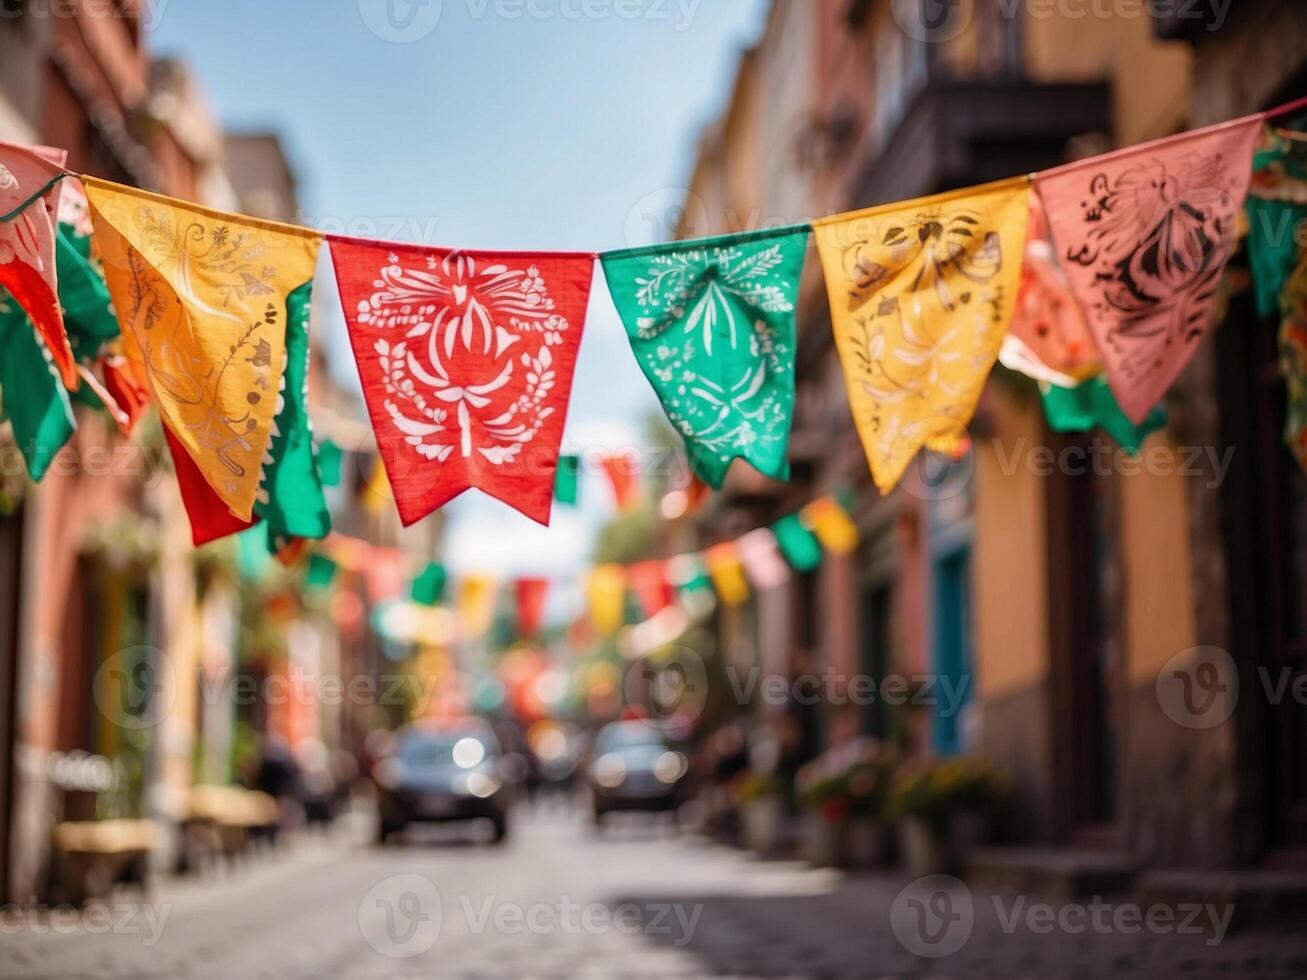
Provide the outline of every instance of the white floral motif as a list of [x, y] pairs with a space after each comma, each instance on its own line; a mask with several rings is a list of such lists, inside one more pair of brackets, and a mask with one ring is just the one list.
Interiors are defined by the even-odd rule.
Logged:
[[[636, 300], [643, 314], [637, 321], [636, 347], [659, 382], [663, 404], [678, 432], [725, 465], [735, 455], [757, 460], [779, 451], [783, 457], [790, 403], [787, 381], [792, 372], [792, 337], [780, 327], [782, 315], [794, 311], [784, 246], [777, 243], [707, 247], [651, 255], [646, 270], [634, 278]], [[724, 336], [728, 350], [715, 350], [715, 342]], [[712, 364], [715, 376], [705, 376], [704, 365]]]
[[[403, 330], [402, 340], [377, 339], [375, 345], [388, 395], [385, 406], [394, 423], [422, 458], [445, 462], [457, 451], [465, 459], [477, 454], [496, 466], [515, 460], [524, 446], [535, 438], [555, 409], [544, 404], [558, 382], [551, 347], [560, 345], [570, 324], [557, 310], [538, 268], [515, 269], [454, 251], [442, 259], [428, 258], [425, 270], [407, 269], [394, 254], [373, 285], [377, 291], [359, 307], [359, 323], [379, 330]], [[525, 384], [512, 384], [519, 375]]]

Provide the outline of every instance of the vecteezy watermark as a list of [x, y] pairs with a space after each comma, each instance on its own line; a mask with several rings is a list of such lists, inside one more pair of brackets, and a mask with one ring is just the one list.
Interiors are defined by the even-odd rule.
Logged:
[[[53, 455], [46, 472], [46, 477], [56, 479], [80, 475], [96, 478], [126, 479], [143, 477], [142, 484], [147, 489], [157, 486], [169, 472], [169, 459], [166, 447], [151, 447], [128, 442], [113, 446], [93, 445], [81, 448], [66, 445]], [[28, 472], [25, 460], [39, 453], [41, 447], [35, 443], [29, 446], [10, 443], [0, 447], [0, 478], [22, 476]]]
[[1197, 730], [1211, 729], [1223, 724], [1232, 716], [1239, 698], [1239, 678], [1234, 660], [1227, 651], [1215, 646], [1202, 646], [1183, 651], [1169, 660], [1159, 673], [1156, 682], [1156, 692], [1159, 704], [1167, 717], [1182, 727]]
[[[1190, 903], [1141, 905], [1130, 902], [1110, 902], [1097, 895], [1088, 903], [1072, 902], [1057, 904], [1031, 901], [1026, 895], [991, 895], [994, 920], [1003, 935], [1137, 935], [1143, 933], [1155, 935], [1202, 936], [1209, 948], [1221, 944], [1228, 932], [1236, 907], [1232, 904]], [[915, 880], [900, 891], [890, 909], [890, 927], [901, 946], [914, 955], [929, 958], [945, 958], [965, 948], [975, 930], [980, 910], [970, 889], [960, 880], [948, 875], [934, 875]]]
[[371, 888], [361, 901], [357, 912], [359, 928], [365, 941], [381, 955], [394, 959], [405, 959], [420, 956], [430, 950], [438, 940], [442, 929], [442, 905], [439, 891], [431, 880], [419, 874], [403, 874], [386, 878]]
[[[1216, 31], [1224, 25], [1233, 0], [986, 0], [1003, 20], [1013, 21], [1024, 16], [1034, 20], [1062, 19], [1078, 22], [1088, 18], [1097, 19], [1136, 20], [1146, 17], [1167, 21], [1200, 21], [1207, 30]], [[943, 43], [957, 38], [972, 24], [978, 5], [976, 0], [892, 0], [891, 8], [894, 21], [904, 34], [920, 42]]]
[[975, 909], [971, 892], [958, 878], [940, 874], [917, 879], [899, 892], [891, 906], [890, 915], [891, 930], [902, 947], [914, 955], [929, 958], [941, 958], [953, 955], [962, 949], [970, 939], [975, 925]]
[[667, 939], [680, 948], [692, 942], [705, 906], [663, 902], [626, 902], [611, 906], [600, 902], [579, 902], [566, 895], [551, 901], [524, 903], [501, 901], [493, 895], [474, 896], [463, 894], [446, 913], [440, 892], [432, 880], [418, 874], [401, 874], [384, 879], [369, 890], [358, 907], [358, 923], [365, 941], [380, 954], [393, 959], [408, 959], [423, 955], [436, 945], [442, 934], [521, 936], [596, 936], [611, 933]]
[[968, 702], [971, 683], [970, 675], [951, 676], [931, 673], [889, 674], [878, 677], [863, 673], [847, 674], [829, 666], [819, 672], [806, 672], [793, 677], [776, 674], [764, 674], [758, 666], [742, 671], [731, 665], [726, 672], [731, 688], [739, 703], [747, 704], [757, 700], [770, 706], [799, 705], [866, 706], [881, 703], [891, 706], [935, 706], [943, 718], [955, 717]]
[[[677, 33], [684, 32], [692, 26], [702, 0], [463, 0], [467, 16], [474, 21], [493, 19], [507, 21], [530, 20], [558, 20], [571, 21], [612, 19], [669, 23]], [[444, 12], [444, 0], [358, 0], [360, 15], [370, 31], [383, 41], [404, 44], [418, 42], [430, 36], [437, 28]]]
[[120, 649], [106, 659], [97, 670], [92, 681], [92, 695], [97, 708], [105, 719], [126, 730], [145, 730], [159, 725], [171, 712], [176, 702], [177, 689], [174, 674], [166, 660], [164, 651], [155, 647], [139, 645]]
[[374, 35], [383, 41], [399, 44], [415, 43], [428, 37], [436, 30], [441, 19], [443, 8], [442, 0], [358, 0], [359, 12], [365, 24]]
[[154, 948], [161, 939], [172, 909], [170, 904], [155, 905], [116, 901], [111, 903], [93, 902], [80, 909], [69, 905], [62, 905], [44, 909], [8, 904], [0, 905], [0, 935], [22, 934], [68, 936], [98, 936], [107, 935], [139, 937], [145, 948]]
[[171, 0], [141, 0], [134, 4], [125, 4], [118, 0], [21, 0], [21, 2], [0, 4], [0, 22], [24, 17], [32, 19], [71, 19], [79, 16], [91, 20], [134, 17], [145, 31], [150, 32], [158, 27]]
[[[1157, 676], [1156, 687], [1158, 702], [1168, 718], [1182, 727], [1198, 730], [1214, 728], [1224, 723], [1233, 715], [1243, 692], [1237, 666], [1231, 654], [1220, 647], [1202, 646], [1183, 651], [1168, 661]], [[1277, 707], [1287, 702], [1307, 707], [1307, 674], [1286, 665], [1276, 670], [1262, 664], [1256, 668], [1256, 691], [1269, 705]]]

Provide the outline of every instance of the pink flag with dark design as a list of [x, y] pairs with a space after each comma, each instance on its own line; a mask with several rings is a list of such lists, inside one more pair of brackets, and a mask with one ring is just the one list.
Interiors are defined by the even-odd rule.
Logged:
[[1205, 332], [1221, 276], [1237, 242], [1239, 213], [1249, 186], [1252, 155], [1263, 118], [1251, 116], [1063, 166], [1036, 176], [1063, 269], [1084, 309], [1101, 354], [1107, 378], [1123, 411], [1138, 425], [1145, 418], [1182, 371]]
[[7, 290], [31, 319], [51, 356], [66, 388], [77, 389], [81, 383], [66, 332], [59, 300], [56, 266], [56, 233], [65, 151], [43, 147], [26, 147], [0, 142], [0, 214], [8, 219], [0, 222], [0, 286]]
[[593, 254], [519, 253], [452, 250], [332, 237], [330, 245], [353, 348], [374, 430], [403, 524], [412, 525], [474, 486], [544, 525], [549, 523], [560, 446], [593, 275]]

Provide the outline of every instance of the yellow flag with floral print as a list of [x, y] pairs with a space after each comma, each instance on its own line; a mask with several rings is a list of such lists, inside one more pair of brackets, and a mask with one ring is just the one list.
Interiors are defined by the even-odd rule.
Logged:
[[855, 421], [879, 491], [889, 494], [921, 447], [958, 456], [970, 445], [965, 432], [1007, 332], [1019, 286], [1031, 183], [1024, 177], [816, 221], [816, 238], [828, 288], [833, 327]]
[[286, 355], [285, 344], [288, 296], [313, 278], [322, 237], [309, 230], [220, 212], [89, 177], [83, 177], [105, 273], [122, 329], [125, 351], [148, 379], [153, 399], [167, 426], [190, 455], [213, 490], [236, 517], [250, 521], [260, 479], [262, 461], [271, 436]]

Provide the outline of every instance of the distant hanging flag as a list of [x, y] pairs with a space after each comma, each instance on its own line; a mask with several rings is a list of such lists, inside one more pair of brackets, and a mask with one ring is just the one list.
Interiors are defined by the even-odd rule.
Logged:
[[433, 562], [428, 564], [418, 576], [411, 582], [410, 595], [412, 601], [422, 605], [433, 606], [440, 602], [444, 595], [447, 581], [447, 571], [441, 564]]
[[799, 513], [803, 521], [816, 537], [826, 551], [838, 555], [849, 555], [857, 549], [859, 542], [859, 533], [856, 525], [843, 506], [832, 497], [824, 497], [812, 502]]
[[341, 485], [342, 477], [343, 450], [330, 439], [322, 439], [317, 448], [317, 454], [322, 486], [327, 487], [337, 487]]
[[536, 636], [543, 625], [550, 585], [549, 579], [539, 578], [519, 578], [515, 583], [515, 594], [517, 609], [517, 632], [520, 637], [525, 638]]
[[1004, 366], [1034, 379], [1065, 387], [1072, 387], [1102, 371], [1097, 347], [1078, 301], [1071, 293], [1068, 282], [1049, 237], [1047, 218], [1037, 195], [1031, 195], [1028, 226], [1017, 303], [999, 356]]
[[1165, 427], [1167, 420], [1167, 414], [1164, 407], [1158, 405], [1141, 424], [1134, 423], [1121, 411], [1106, 380], [1099, 376], [1070, 389], [1046, 384], [1041, 386], [1043, 404], [1049, 427], [1056, 432], [1086, 432], [1100, 427], [1114, 438], [1128, 453], [1137, 454], [1149, 435]]
[[672, 604], [674, 598], [671, 586], [667, 577], [666, 563], [660, 560], [650, 560], [632, 565], [626, 570], [631, 590], [640, 604], [646, 618], [652, 618]]
[[834, 333], [846, 379], [852, 413], [879, 491], [889, 494], [921, 447], [953, 456], [968, 446], [966, 431], [1005, 336], [1018, 289], [1028, 216], [1029, 179], [1016, 179], [816, 221], [816, 238], [826, 275]]
[[543, 524], [549, 523], [561, 440], [593, 274], [593, 255], [455, 251], [333, 237], [331, 251], [369, 412], [404, 525], [414, 524], [473, 486]]
[[374, 605], [399, 598], [404, 593], [406, 559], [404, 553], [396, 549], [371, 547], [362, 570], [367, 586], [370, 603]]
[[465, 576], [460, 581], [457, 607], [459, 622], [464, 633], [471, 638], [480, 639], [488, 633], [494, 619], [498, 582], [493, 576], [475, 574]]
[[736, 543], [737, 551], [749, 581], [757, 592], [771, 591], [784, 585], [791, 577], [790, 568], [782, 557], [776, 536], [770, 529], [762, 528], [744, 535]]
[[642, 493], [638, 458], [630, 454], [606, 454], [601, 459], [601, 465], [609, 482], [618, 511], [629, 511], [640, 504]]
[[558, 466], [555, 483], [555, 498], [559, 503], [569, 506], [576, 506], [579, 501], [579, 490], [580, 458], [576, 456], [560, 456]]
[[26, 312], [43, 341], [64, 385], [73, 390], [80, 385], [59, 302], [56, 244], [57, 220], [66, 151], [40, 147], [26, 147], [0, 142], [0, 286], [7, 290], [18, 306]]
[[738, 607], [747, 602], [751, 594], [750, 589], [738, 551], [734, 542], [725, 542], [708, 549], [704, 554], [704, 560], [714, 588], [723, 605], [730, 607]]
[[694, 473], [713, 488], [721, 488], [733, 459], [744, 459], [766, 476], [779, 480], [789, 479], [787, 452], [794, 403], [795, 313], [810, 231], [807, 225], [608, 253], [602, 256], [605, 275], [639, 364], [659, 396], [668, 417], [685, 442]]
[[126, 355], [141, 367], [162, 418], [222, 501], [238, 519], [249, 520], [253, 515], [262, 464], [271, 436], [285, 358], [289, 296], [313, 278], [321, 237], [309, 230], [218, 212], [89, 177], [83, 179], [110, 290], [122, 329]]
[[1252, 116], [1060, 167], [1036, 177], [1066, 275], [1086, 312], [1118, 404], [1131, 420], [1141, 424], [1186, 366], [1206, 330], [1222, 275], [1237, 242], [1240, 211], [1248, 191], [1255, 145], [1262, 125], [1261, 116]]
[[584, 587], [591, 621], [597, 633], [603, 636], [610, 636], [618, 632], [625, 623], [625, 601], [627, 581], [625, 573], [621, 566], [613, 564], [597, 566], [590, 572]]
[[821, 565], [823, 555], [820, 543], [811, 531], [803, 524], [798, 515], [787, 515], [771, 527], [781, 551], [785, 558], [796, 571], [803, 573], [814, 571]]
[[325, 589], [330, 587], [334, 580], [337, 567], [336, 562], [326, 555], [320, 552], [313, 552], [310, 556], [309, 563], [306, 573], [306, 584], [314, 588]]

